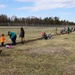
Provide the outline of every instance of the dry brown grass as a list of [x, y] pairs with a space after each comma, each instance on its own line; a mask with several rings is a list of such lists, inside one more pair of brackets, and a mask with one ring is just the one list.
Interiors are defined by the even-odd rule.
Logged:
[[[10, 49], [4, 48], [6, 47], [0, 48], [1, 49], [4, 51], [0, 54], [0, 75], [75, 75], [75, 32], [74, 32], [70, 34], [69, 34], [53, 36], [53, 38], [47, 40], [41, 39], [43, 40], [38, 40], [30, 42], [26, 42], [26, 43], [22, 45], [23, 44], [18, 44], [15, 46], [14, 46]], [[26, 40], [29, 40], [34, 39], [40, 37], [41, 37], [41, 32], [42, 30], [47, 32], [48, 33], [56, 34], [55, 33], [55, 28], [43, 28], [35, 27], [37, 28], [33, 27], [29, 28], [30, 27], [25, 27], [26, 35]], [[19, 35], [19, 29], [10, 29], [8, 30], [15, 31], [16, 34], [17, 32], [17, 35]], [[6, 40], [9, 40], [5, 42], [11, 42], [8, 36], [6, 36]], [[4, 29], [3, 33], [7, 34], [8, 29]], [[20, 39], [19, 37], [17, 38], [17, 42], [21, 40]], [[1, 30], [2, 31], [0, 28], [0, 34], [2, 33]], [[59, 29], [60, 31], [60, 28]]]

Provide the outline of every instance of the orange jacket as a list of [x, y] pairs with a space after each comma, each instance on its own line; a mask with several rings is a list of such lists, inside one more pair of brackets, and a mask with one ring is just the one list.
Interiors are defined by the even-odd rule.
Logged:
[[5, 41], [4, 36], [1, 36], [1, 42], [4, 42]]

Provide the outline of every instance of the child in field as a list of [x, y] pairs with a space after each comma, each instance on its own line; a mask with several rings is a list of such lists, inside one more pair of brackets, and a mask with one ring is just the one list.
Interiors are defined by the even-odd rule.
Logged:
[[44, 33], [43, 37], [46, 41], [48, 38], [48, 37], [46, 33]]
[[20, 28], [20, 33], [21, 43], [24, 44], [24, 43], [25, 39], [24, 41], [25, 33], [25, 32], [23, 28]]
[[69, 27], [68, 26], [67, 32], [68, 30], [68, 35], [71, 31]]
[[4, 46], [5, 38], [4, 39], [4, 34], [2, 34], [1, 39], [1, 46]]
[[51, 34], [48, 34], [48, 35], [49, 40], [52, 36]]
[[63, 28], [60, 32], [61, 34], [65, 34], [65, 30]]
[[42, 33], [42, 37], [44, 37], [45, 32], [43, 30]]

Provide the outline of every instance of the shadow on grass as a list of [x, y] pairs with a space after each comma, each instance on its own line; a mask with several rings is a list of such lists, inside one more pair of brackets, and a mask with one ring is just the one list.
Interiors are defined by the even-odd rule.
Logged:
[[[27, 43], [39, 40], [42, 40], [44, 38], [40, 37], [42, 38], [38, 38], [30, 40], [25, 41], [24, 43]], [[3, 46], [0, 45], [0, 47], [4, 47], [6, 45], [11, 45], [11, 43], [8, 43]], [[16, 46], [18, 44], [23, 44], [20, 42], [16, 42]]]

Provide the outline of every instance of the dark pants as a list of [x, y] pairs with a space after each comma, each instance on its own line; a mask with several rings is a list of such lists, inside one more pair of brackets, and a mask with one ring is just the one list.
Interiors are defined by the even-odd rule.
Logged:
[[48, 36], [46, 34], [42, 37], [46, 40], [48, 39]]
[[70, 33], [68, 30], [68, 35]]
[[16, 37], [18, 36], [14, 36], [11, 40], [12, 40], [12, 45], [16, 45]]
[[4, 42], [1, 42], [1, 46], [4, 46]]

